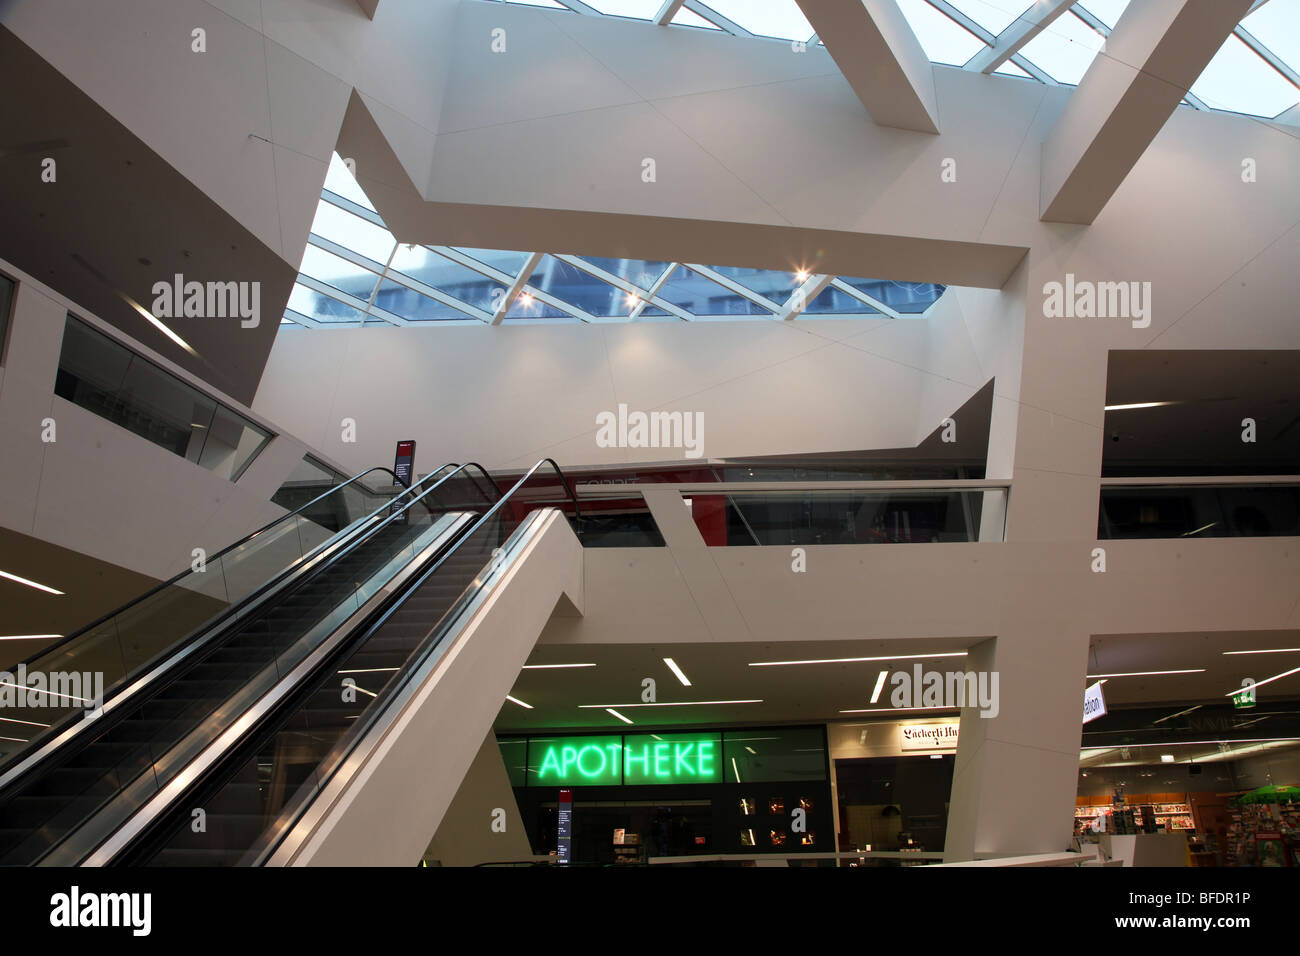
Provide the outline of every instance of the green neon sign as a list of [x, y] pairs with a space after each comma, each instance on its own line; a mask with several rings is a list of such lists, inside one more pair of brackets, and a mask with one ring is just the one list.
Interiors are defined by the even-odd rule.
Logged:
[[722, 781], [721, 762], [721, 733], [676, 734], [532, 738], [529, 745], [527, 778], [530, 785], [584, 785], [589, 786], [718, 783]]

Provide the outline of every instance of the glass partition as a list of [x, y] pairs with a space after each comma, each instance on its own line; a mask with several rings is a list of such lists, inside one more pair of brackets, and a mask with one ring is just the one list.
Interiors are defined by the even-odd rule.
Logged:
[[[973, 491], [923, 490], [869, 492], [735, 492], [728, 494], [691, 494], [683, 496], [707, 545], [713, 546], [774, 545], [835, 545], [842, 544], [978, 542], [984, 509], [992, 502], [994, 514], [1003, 512], [1004, 488]], [[990, 540], [1002, 540], [1000, 527]]]
[[1187, 486], [1105, 486], [1101, 489], [1098, 534], [1099, 539], [1194, 537], [1198, 538], [1290, 536], [1300, 535], [1300, 485], [1191, 485]]
[[67, 318], [55, 386], [55, 394], [231, 481], [236, 481], [270, 440], [270, 433], [69, 314]]

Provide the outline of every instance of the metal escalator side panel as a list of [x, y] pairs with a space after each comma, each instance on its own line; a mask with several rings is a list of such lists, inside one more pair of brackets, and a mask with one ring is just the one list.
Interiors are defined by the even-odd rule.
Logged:
[[260, 845], [253, 847], [242, 862], [254, 865], [294, 865], [315, 832], [345, 798], [348, 789], [360, 778], [372, 757], [384, 746], [385, 740], [427, 681], [435, 674], [486, 605], [493, 599], [498, 584], [506, 579], [530, 553], [530, 546], [550, 526], [557, 522], [572, 534], [564, 517], [552, 508], [532, 512], [487, 562], [441, 620], [417, 659], [413, 659], [385, 699], [376, 701], [346, 739], [340, 741], [329, 767], [321, 773], [318, 787], [301, 790], [296, 806], [290, 805]]
[[101, 826], [93, 835], [94, 848], [43, 860], [41, 864], [101, 866], [109, 864], [161, 817], [166, 815], [184, 795], [264, 720], [343, 643], [416, 574], [450, 546], [472, 520], [472, 514], [447, 514], [439, 521], [437, 533], [400, 567], [382, 586], [372, 589], [364, 601], [333, 627], [330, 632], [287, 670], [267, 671], [267, 680], [258, 684], [270, 686], [236, 713], [221, 714], [210, 723], [220, 732], [203, 740], [202, 746], [189, 746], [185, 765], [123, 821], [112, 821], [112, 827]]

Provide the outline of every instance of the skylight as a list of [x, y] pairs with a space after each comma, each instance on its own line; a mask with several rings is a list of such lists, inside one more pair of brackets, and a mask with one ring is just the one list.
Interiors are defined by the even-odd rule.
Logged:
[[[1300, 101], [1300, 0], [1267, 0], [1244, 19], [1183, 102], [1199, 110], [1224, 110], [1271, 118], [1289, 110]], [[970, 68], [973, 57], [1002, 38], [1024, 28], [1016, 21], [1036, 4], [1055, 5], [1058, 0], [897, 0], [927, 56], [935, 63]], [[1079, 0], [993, 72], [1055, 85], [1078, 85], [1129, 5], [1131, 0]], [[805, 41], [814, 33], [795, 0], [684, 0], [669, 25], [710, 29], [740, 36]], [[511, 2], [565, 9], [578, 13], [653, 20], [662, 7], [662, 0], [507, 0]]]
[[364, 195], [342, 160], [334, 155], [299, 272], [282, 324], [312, 328], [446, 324], [540, 324], [553, 323], [858, 317], [873, 315], [892, 318], [923, 314], [945, 292], [942, 285], [849, 277], [814, 276], [801, 272], [621, 258], [399, 244]]

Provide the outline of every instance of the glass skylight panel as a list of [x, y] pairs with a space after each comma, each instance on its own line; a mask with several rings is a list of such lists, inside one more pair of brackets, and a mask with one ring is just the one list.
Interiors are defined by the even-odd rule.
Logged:
[[584, 256], [585, 261], [642, 289], [649, 290], [670, 264], [660, 261]]
[[603, 317], [627, 316], [636, 303], [636, 299], [618, 288], [560, 259], [547, 255], [542, 258], [529, 280], [528, 284], [592, 315]]
[[1033, 5], [1025, 0], [950, 0], [952, 5], [981, 26], [996, 36]]
[[795, 0], [704, 0], [706, 6], [754, 34], [790, 40], [806, 40], [815, 32]]
[[394, 255], [390, 271], [397, 272], [437, 289], [461, 301], [490, 313], [494, 311], [507, 290], [502, 284], [434, 252], [426, 247], [400, 245]]
[[1078, 85], [1097, 53], [1104, 47], [1105, 38], [1070, 12], [1058, 18], [1022, 48], [1021, 54], [1060, 83]]
[[1265, 5], [1241, 21], [1241, 25], [1274, 54], [1294, 70], [1300, 72], [1300, 0], [1270, 0]]
[[510, 2], [526, 5], [565, 10], [570, 9], [555, 0], [510, 0]]
[[368, 258], [382, 267], [386, 263], [396, 241], [387, 230], [327, 202], [320, 202], [311, 229], [312, 233]]
[[661, 0], [583, 0], [590, 6], [602, 14], [648, 20], [652, 19], [657, 13], [662, 4]]
[[714, 30], [720, 30], [721, 28], [690, 10], [683, 5], [669, 23], [676, 25], [682, 25], [702, 28]]
[[724, 266], [709, 266], [716, 272], [780, 305], [786, 301], [800, 283], [793, 272]]
[[334, 255], [309, 244], [306, 248], [299, 272], [367, 302], [380, 278], [377, 274], [338, 256]]
[[581, 321], [539, 299], [526, 288], [516, 298], [507, 314], [505, 321], [514, 324], [512, 320], [564, 318]]
[[1083, 0], [1075, 6], [1081, 6], [1100, 20], [1109, 27], [1113, 29], [1129, 4], [1130, 0]]
[[927, 56], [931, 61], [959, 66], [963, 65], [985, 46], [984, 42], [932, 6], [924, 0], [899, 0], [899, 5], [921, 44]]
[[338, 195], [370, 210], [375, 211], [373, 207], [348, 168], [338, 154], [333, 153], [327, 173], [324, 188]]
[[1030, 74], [1010, 60], [1007, 60], [993, 72], [997, 74], [1008, 75], [1032, 79]]
[[665, 283], [659, 294], [661, 298], [697, 316], [772, 316], [772, 311], [763, 308], [745, 297], [731, 292], [704, 276], [684, 266], [679, 266]]
[[908, 314], [918, 314], [924, 311], [943, 294], [945, 286], [927, 283], [914, 283], [851, 277], [840, 277], [842, 281], [897, 312]]
[[433, 321], [453, 319], [463, 320], [472, 317], [461, 311], [389, 279], [384, 281], [375, 297], [374, 306], [401, 318], [411, 321]]
[[1300, 92], [1234, 34], [1227, 40], [1189, 91], [1211, 107], [1261, 116], [1272, 117], [1295, 105], [1300, 99]]
[[504, 250], [488, 250], [456, 247], [456, 251], [474, 259], [511, 276], [517, 276], [528, 260], [530, 253], [518, 251]]
[[802, 314], [807, 315], [827, 315], [834, 314], [849, 315], [882, 314], [872, 306], [832, 286], [828, 287], [809, 303]]
[[322, 323], [343, 323], [360, 324], [366, 318], [364, 313], [342, 302], [299, 284], [294, 285], [287, 308]]

